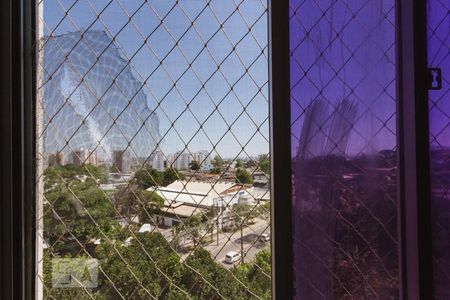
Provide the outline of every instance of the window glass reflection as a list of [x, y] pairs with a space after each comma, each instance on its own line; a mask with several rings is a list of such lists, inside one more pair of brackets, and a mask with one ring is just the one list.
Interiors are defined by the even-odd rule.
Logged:
[[396, 120], [395, 69], [395, 1], [308, 1], [290, 0], [291, 93], [291, 127], [294, 198], [293, 202], [295, 278], [296, 295], [298, 299], [398, 299], [398, 274]]

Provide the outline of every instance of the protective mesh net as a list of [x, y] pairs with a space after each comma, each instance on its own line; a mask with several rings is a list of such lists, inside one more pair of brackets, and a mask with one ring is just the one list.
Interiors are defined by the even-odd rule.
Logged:
[[397, 193], [395, 63], [395, 1], [385, 0], [355, 1], [312, 1], [290, 0], [291, 95], [291, 127], [294, 197], [294, 248], [296, 296], [301, 299], [398, 299], [398, 278]]
[[[450, 79], [448, 75], [450, 68], [450, 3], [443, 1], [429, 0], [427, 8], [428, 38], [428, 62], [429, 68], [440, 68], [442, 85], [440, 89], [429, 91], [430, 146], [431, 166], [431, 176], [432, 196], [431, 200], [432, 218], [433, 275], [435, 299], [445, 299], [450, 297], [450, 290], [448, 284], [450, 277], [450, 257], [448, 251], [450, 244], [449, 236], [450, 232], [450, 207], [448, 203], [450, 199], [450, 127], [450, 106], [449, 87]], [[430, 78], [432, 82], [437, 82], [440, 78]]]
[[268, 97], [267, 2], [262, 0], [199, 1], [41, 0], [39, 4], [38, 112], [38, 232], [41, 243], [38, 247], [38, 274], [42, 297], [48, 299], [240, 299], [267, 299], [271, 297], [270, 223]]

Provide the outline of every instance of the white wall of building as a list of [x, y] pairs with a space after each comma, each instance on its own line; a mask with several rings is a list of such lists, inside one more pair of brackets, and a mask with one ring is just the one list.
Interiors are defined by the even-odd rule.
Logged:
[[[193, 160], [198, 161], [201, 165], [201, 170], [208, 171], [212, 169], [212, 158], [209, 152], [205, 150], [196, 152], [192, 153], [181, 151], [179, 151], [173, 154], [168, 154], [165, 158], [163, 154], [160, 162], [152, 163], [152, 167], [158, 170], [162, 170], [156, 166], [163, 165], [164, 159], [166, 162], [168, 167], [173, 167], [180, 170], [185, 170], [189, 169], [189, 165]], [[152, 158], [152, 161], [158, 160], [158, 153], [155, 153]]]
[[175, 159], [175, 155], [173, 154], [168, 154], [166, 157], [166, 163], [168, 168], [172, 167], [176, 167], [174, 165]]
[[177, 152], [175, 155], [175, 160], [176, 158], [175, 164], [175, 168], [179, 170], [184, 170], [189, 169], [189, 164], [192, 160], [192, 156], [189, 153], [185, 152]]
[[165, 156], [164, 156], [163, 152], [159, 151], [155, 153], [154, 154], [152, 158], [152, 168], [159, 171], [164, 171], [165, 168], [164, 167]]
[[195, 160], [201, 163], [201, 169], [207, 171], [211, 169], [212, 169], [212, 159], [208, 151], [204, 150], [203, 150], [194, 154], [195, 158]]

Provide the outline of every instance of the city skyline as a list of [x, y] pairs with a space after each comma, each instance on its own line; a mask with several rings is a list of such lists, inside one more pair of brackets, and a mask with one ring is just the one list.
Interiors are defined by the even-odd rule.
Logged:
[[[147, 157], [133, 157], [128, 154], [127, 157], [130, 161], [143, 162], [147, 164], [152, 164], [153, 159], [158, 156], [165, 162], [173, 162], [184, 154], [189, 155], [189, 162], [195, 161], [200, 162], [208, 160], [209, 161], [213, 159], [217, 156], [226, 161], [242, 161], [257, 160], [263, 157], [268, 157], [267, 153], [261, 153], [255, 156], [241, 157], [221, 157], [217, 152], [205, 150], [195, 151], [180, 150], [172, 153], [167, 153], [157, 149]], [[79, 165], [84, 163], [87, 164], [97, 164], [95, 165], [114, 162], [114, 154], [109, 159], [99, 159], [97, 151], [93, 149], [77, 148], [70, 151], [67, 157], [64, 152], [44, 152], [47, 160], [47, 164], [50, 166], [73, 164]], [[121, 150], [115, 150], [112, 152], [124, 152]]]

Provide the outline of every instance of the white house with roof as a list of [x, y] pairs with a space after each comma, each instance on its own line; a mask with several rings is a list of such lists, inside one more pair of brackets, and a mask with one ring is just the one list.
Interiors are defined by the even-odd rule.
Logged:
[[155, 192], [165, 200], [165, 206], [161, 210], [161, 214], [155, 218], [158, 223], [162, 223], [166, 226], [174, 226], [181, 222], [185, 219], [195, 215], [205, 214], [209, 212], [213, 209], [219, 209], [222, 215], [226, 215], [226, 213], [233, 205], [240, 204], [248, 204], [253, 205], [260, 201], [270, 201], [270, 195], [268, 189], [256, 187], [247, 187], [239, 184], [228, 182], [182, 181], [178, 180], [165, 187], [152, 187], [147, 190]]

